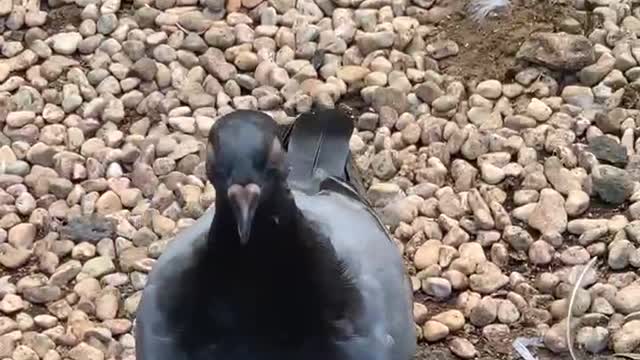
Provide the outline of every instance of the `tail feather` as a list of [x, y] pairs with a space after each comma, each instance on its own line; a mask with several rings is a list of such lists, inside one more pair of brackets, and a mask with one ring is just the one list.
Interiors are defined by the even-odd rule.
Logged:
[[293, 186], [305, 191], [317, 191], [322, 181], [330, 177], [335, 177], [345, 181], [350, 181], [346, 172], [347, 164], [350, 159], [349, 142], [354, 126], [352, 120], [339, 110], [333, 109], [324, 109], [310, 112], [300, 115], [294, 123], [288, 138], [288, 156], [291, 168], [288, 181]]
[[293, 124], [292, 128], [281, 132], [285, 137], [282, 142], [287, 144], [287, 151], [291, 169], [288, 180], [291, 187], [310, 193], [314, 193], [321, 190], [327, 190], [345, 195], [361, 202], [375, 219], [382, 230], [386, 232], [391, 240], [391, 236], [381, 219], [375, 212], [367, 198], [362, 176], [354, 162], [349, 147], [349, 143], [354, 127], [353, 119], [340, 110], [331, 109], [327, 110], [318, 110], [301, 115]]

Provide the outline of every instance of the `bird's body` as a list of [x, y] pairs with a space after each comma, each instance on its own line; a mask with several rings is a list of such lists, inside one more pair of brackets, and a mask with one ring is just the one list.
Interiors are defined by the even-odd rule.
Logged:
[[[251, 236], [245, 245], [234, 234], [236, 222], [230, 207], [224, 200], [216, 201], [216, 209], [209, 209], [195, 224], [179, 233], [157, 262], [144, 291], [137, 317], [136, 348], [138, 360], [404, 360], [411, 359], [416, 346], [409, 287], [400, 256], [386, 231], [365, 202], [342, 180], [329, 164], [319, 180], [301, 187], [296, 181], [278, 182], [257, 208], [251, 228]], [[293, 148], [306, 139], [304, 132], [293, 132]], [[301, 161], [293, 159], [290, 165], [293, 169]], [[298, 173], [294, 178], [305, 178]]]

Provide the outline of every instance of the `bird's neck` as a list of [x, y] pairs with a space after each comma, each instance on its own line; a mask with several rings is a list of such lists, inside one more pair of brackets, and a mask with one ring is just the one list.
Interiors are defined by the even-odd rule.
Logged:
[[248, 244], [241, 245], [237, 235], [235, 221], [227, 204], [223, 200], [216, 203], [217, 213], [212, 226], [207, 261], [211, 264], [212, 286], [219, 292], [216, 296], [226, 300], [245, 324], [260, 331], [260, 327], [265, 325], [264, 331], [294, 331], [303, 334], [305, 328], [319, 336], [325, 333], [349, 331], [340, 327], [351, 319], [359, 309], [361, 296], [350, 279], [329, 240], [308, 221], [297, 207], [290, 191], [284, 187], [257, 209]]

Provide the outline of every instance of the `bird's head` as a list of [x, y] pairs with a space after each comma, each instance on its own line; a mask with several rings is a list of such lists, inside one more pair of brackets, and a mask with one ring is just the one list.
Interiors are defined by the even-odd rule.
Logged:
[[207, 148], [206, 163], [207, 176], [214, 186], [218, 197], [223, 197], [231, 208], [237, 227], [240, 242], [246, 245], [250, 236], [255, 214], [259, 204], [270, 198], [276, 188], [286, 177], [286, 154], [276, 134], [276, 123], [270, 116], [262, 112], [246, 110], [239, 110], [223, 116], [219, 118], [209, 132]]

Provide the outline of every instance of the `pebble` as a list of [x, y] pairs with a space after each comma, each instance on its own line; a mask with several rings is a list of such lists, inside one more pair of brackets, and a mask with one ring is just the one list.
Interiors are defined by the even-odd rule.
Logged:
[[472, 343], [468, 340], [464, 338], [458, 337], [454, 337], [448, 342], [448, 346], [451, 351], [460, 358], [465, 359], [471, 359], [477, 356], [477, 351]]
[[429, 240], [418, 248], [414, 256], [414, 263], [418, 269], [424, 269], [430, 266], [438, 263], [440, 255], [440, 248], [442, 244], [439, 240]]
[[581, 190], [570, 190], [565, 202], [565, 209], [568, 216], [572, 217], [576, 217], [584, 213], [589, 207], [590, 203], [590, 199], [589, 195], [585, 192]]
[[438, 322], [444, 325], [448, 328], [450, 332], [455, 332], [462, 329], [465, 324], [465, 317], [461, 311], [457, 310], [450, 310], [441, 313], [434, 316], [431, 320]]
[[485, 274], [474, 274], [469, 277], [470, 282], [469, 283], [471, 289], [479, 293], [484, 294], [489, 294], [493, 293], [504, 286], [507, 285], [509, 280], [507, 276], [501, 273], [492, 271], [492, 272]]
[[483, 327], [492, 323], [496, 320], [497, 316], [498, 306], [498, 302], [490, 297], [486, 297], [481, 300], [479, 304], [472, 309], [470, 315], [470, 322], [474, 325], [479, 327]]
[[502, 94], [502, 84], [497, 80], [486, 80], [481, 82], [477, 85], [476, 92], [485, 98], [490, 99], [495, 99], [499, 98]]
[[546, 241], [542, 240], [537, 240], [529, 246], [528, 252], [529, 258], [533, 264], [541, 265], [545, 265], [551, 263], [554, 257], [555, 251], [552, 245]]
[[430, 342], [436, 342], [441, 340], [447, 337], [450, 333], [450, 329], [445, 325], [437, 321], [429, 320], [422, 326], [423, 335], [426, 340]]
[[599, 353], [603, 351], [607, 348], [608, 344], [609, 336], [609, 332], [606, 328], [598, 326], [599, 327], [587, 327], [581, 328], [576, 336], [576, 342], [583, 348], [589, 352], [595, 354]]
[[499, 302], [497, 312], [497, 316], [499, 321], [504, 324], [512, 324], [518, 321], [521, 315], [519, 310], [513, 302], [509, 300], [503, 300]]
[[30, 248], [33, 244], [36, 237], [36, 233], [37, 229], [33, 224], [27, 223], [22, 223], [14, 226], [8, 231], [8, 242], [17, 248]]
[[434, 277], [426, 278], [422, 283], [422, 290], [427, 294], [435, 297], [439, 299], [446, 299], [451, 295], [452, 291], [452, 285], [447, 279]]
[[84, 342], [83, 342], [69, 350], [68, 355], [72, 360], [104, 360], [104, 355], [99, 349], [95, 348]]
[[549, 330], [547, 330], [543, 338], [543, 342], [546, 348], [557, 354], [566, 352], [568, 349], [566, 339], [566, 327], [565, 323], [554, 324]]
[[628, 155], [626, 149], [619, 143], [607, 135], [601, 135], [592, 138], [589, 142], [589, 149], [595, 156], [599, 160], [605, 161], [614, 165], [618, 165], [625, 166], [628, 160]]
[[54, 51], [63, 55], [72, 55], [77, 50], [78, 46], [82, 40], [82, 35], [76, 32], [69, 32], [65, 33], [59, 33], [50, 38], [52, 45]]
[[591, 174], [593, 189], [600, 198], [606, 202], [613, 204], [621, 204], [631, 196], [634, 187], [633, 182], [626, 171], [609, 165], [597, 165], [593, 170]]
[[578, 70], [595, 62], [595, 52], [591, 43], [585, 36], [564, 33], [538, 32], [529, 37], [521, 47], [516, 55], [516, 58], [525, 60], [550, 67], [557, 70]]
[[10, 269], [16, 269], [25, 264], [29, 259], [32, 253], [29, 249], [21, 248], [16, 248], [11, 245], [7, 243], [0, 243], [0, 264]]
[[17, 295], [9, 293], [5, 295], [0, 302], [0, 311], [6, 314], [11, 314], [19, 311], [24, 309], [24, 305], [23, 301], [21, 297]]
[[624, 314], [629, 314], [635, 312], [640, 311], [640, 286], [634, 285], [630, 285], [618, 291], [615, 296], [612, 304], [616, 309], [618, 311]]
[[622, 328], [613, 335], [613, 351], [616, 353], [625, 353], [632, 352], [640, 343], [640, 320], [635, 320], [625, 323]]
[[438, 60], [457, 55], [459, 52], [459, 47], [457, 43], [451, 40], [440, 40], [433, 43], [427, 45], [426, 50], [429, 55]]
[[84, 263], [81, 271], [89, 276], [97, 278], [110, 273], [114, 272], [116, 269], [114, 264], [111, 258], [104, 256], [100, 256], [91, 259]]
[[554, 190], [550, 189], [543, 189], [540, 193], [540, 198], [536, 206], [529, 217], [528, 222], [530, 226], [538, 230], [542, 233], [561, 233], [565, 231], [568, 223], [568, 217], [565, 208], [564, 199], [561, 194]]
[[552, 113], [552, 109], [542, 101], [534, 97], [530, 102], [527, 107], [527, 114], [533, 118], [540, 122], [544, 122], [548, 120]]

